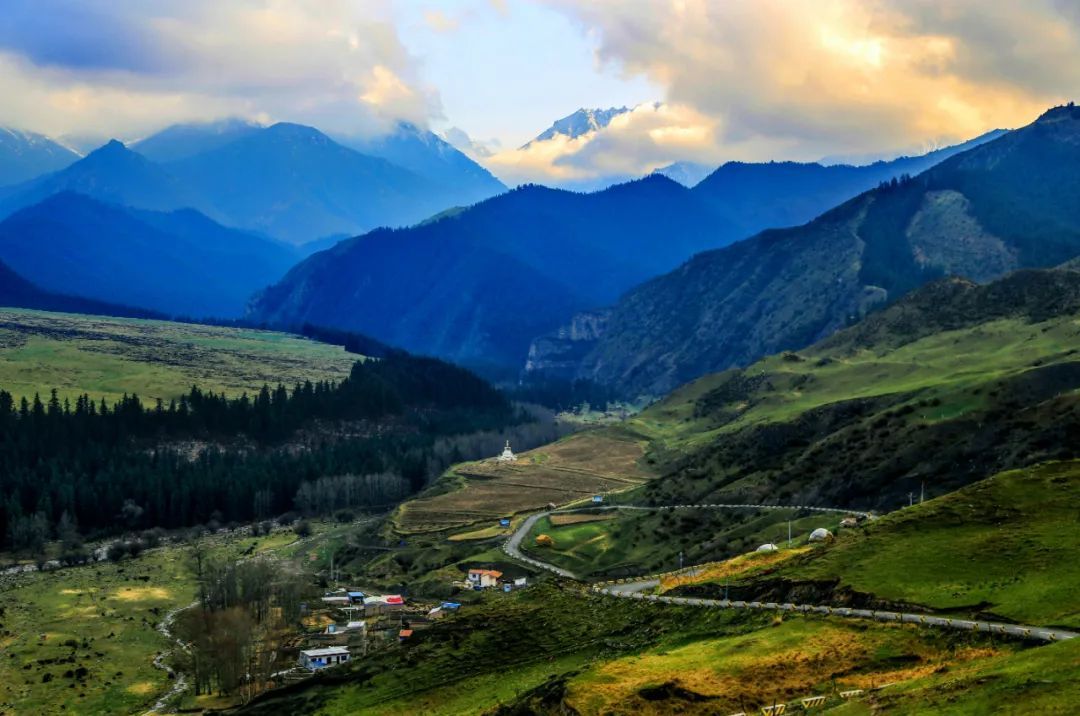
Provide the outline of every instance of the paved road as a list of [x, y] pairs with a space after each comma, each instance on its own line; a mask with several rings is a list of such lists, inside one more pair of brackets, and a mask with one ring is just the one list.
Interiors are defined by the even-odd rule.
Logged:
[[[660, 580], [656, 575], [638, 580], [612, 584], [594, 584], [591, 589], [596, 593], [614, 597], [644, 600], [656, 603], [707, 608], [742, 609], [825, 615], [839, 617], [903, 623], [958, 630], [983, 632], [1047, 642], [1077, 638], [1080, 634], [1065, 630], [1004, 623], [959, 619], [923, 613], [910, 613], [798, 604], [666, 596], [642, 593], [660, 586]], [[546, 511], [529, 516], [504, 544], [503, 550], [513, 558], [564, 577], [581, 581], [573, 573], [554, 565], [527, 557], [520, 550], [520, 544], [538, 520], [555, 512], [564, 513], [615, 509], [632, 510], [660, 510], [685, 508], [736, 509], [754, 508], [763, 509], [808, 509], [821, 512], [868, 515], [841, 509], [770, 505], [683, 505], [658, 507], [616, 506]]]

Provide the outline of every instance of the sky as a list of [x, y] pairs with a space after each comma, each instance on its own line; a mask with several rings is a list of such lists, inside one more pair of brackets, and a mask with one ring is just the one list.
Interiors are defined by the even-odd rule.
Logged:
[[[644, 0], [76, 0], [5, 0], [0, 37], [0, 124], [51, 134], [138, 138], [172, 123], [240, 116], [266, 122], [295, 120], [336, 134], [379, 134], [404, 119], [446, 136], [510, 184], [528, 181], [567, 183], [599, 176], [640, 174], [673, 161], [812, 160], [827, 156], [873, 156], [926, 149], [971, 138], [990, 129], [1020, 126], [1080, 92], [1080, 3], [1067, 0]], [[635, 107], [598, 134], [520, 146], [578, 107]]]

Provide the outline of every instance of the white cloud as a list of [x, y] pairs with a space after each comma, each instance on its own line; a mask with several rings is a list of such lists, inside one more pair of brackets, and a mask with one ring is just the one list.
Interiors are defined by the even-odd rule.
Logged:
[[720, 160], [716, 139], [717, 121], [685, 105], [645, 104], [613, 118], [607, 127], [573, 138], [561, 134], [544, 141], [534, 141], [521, 148], [497, 152], [485, 159], [486, 166], [508, 184], [532, 182], [548, 182], [572, 184], [603, 176], [636, 176], [678, 160], [703, 161]]
[[[1018, 3], [977, 0], [760, 0], [723, 3], [717, 0], [596, 0], [586, 3], [569, 0], [545, 0], [548, 4], [576, 18], [598, 39], [597, 63], [614, 63], [630, 74], [642, 74], [666, 88], [668, 104], [689, 107], [713, 121], [714, 135], [702, 139], [702, 149], [736, 158], [814, 158], [824, 154], [879, 151], [886, 147], [965, 139], [991, 128], [1026, 123], [1049, 105], [1065, 99], [1080, 86], [1080, 48], [1075, 11], [1069, 15], [1067, 3], [1043, 0]], [[785, 155], [759, 153], [785, 149]]]
[[501, 149], [501, 144], [497, 139], [481, 140], [470, 137], [463, 129], [456, 127], [450, 127], [443, 134], [443, 138], [450, 144], [476, 160], [483, 160], [491, 156]]
[[98, 131], [123, 135], [137, 134], [169, 122], [237, 114], [309, 122], [331, 131], [358, 133], [375, 130], [398, 118], [421, 124], [441, 115], [437, 91], [421, 82], [416, 61], [399, 41], [389, 7], [378, 0], [324, 0], [302, 3], [285, 0], [207, 0], [124, 2], [109, 0], [16, 0], [5, 10], [7, 31], [0, 31], [0, 89], [6, 99], [0, 109], [0, 122], [53, 132]]

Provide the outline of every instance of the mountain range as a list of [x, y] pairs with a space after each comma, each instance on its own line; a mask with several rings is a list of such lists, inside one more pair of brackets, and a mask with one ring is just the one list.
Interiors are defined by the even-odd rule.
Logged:
[[568, 139], [574, 139], [607, 127], [615, 117], [630, 112], [630, 108], [624, 107], [602, 109], [596, 108], [581, 108], [569, 115], [555, 121], [550, 127], [522, 146], [521, 149], [526, 149], [532, 144], [551, 140], [557, 137], [564, 137]]
[[415, 351], [429, 352], [467, 362], [517, 363], [522, 359], [532, 336], [555, 327], [575, 310], [612, 301], [630, 287], [713, 243], [717, 222], [708, 207], [689, 190], [663, 177], [655, 176], [588, 195], [530, 185], [411, 228], [397, 231], [380, 230], [345, 242], [305, 260], [253, 303], [251, 319], [289, 325], [307, 322], [361, 332]]
[[[764, 355], [808, 345], [934, 278], [954, 274], [984, 282], [1021, 267], [1055, 266], [1080, 254], [1080, 177], [1074, 169], [1080, 161], [1080, 109], [1070, 106], [1052, 109], [1029, 126], [1005, 134], [948, 158], [917, 176], [883, 183], [800, 227], [768, 230], [729, 247], [700, 254], [678, 268], [627, 293], [610, 312], [604, 332], [585, 350], [572, 375], [620, 387], [629, 394], [660, 394], [705, 373], [751, 362]], [[715, 184], [711, 177], [698, 187]]]
[[251, 294], [280, 277], [299, 259], [299, 249], [264, 237], [226, 228], [191, 209], [162, 212], [140, 210], [107, 203], [65, 190], [17, 212], [0, 222], [0, 260], [34, 285], [49, 292], [71, 294], [103, 302], [142, 307], [166, 315], [233, 318], [242, 314]]
[[663, 175], [687, 187], [694, 187], [704, 179], [716, 170], [717, 166], [694, 162], [684, 161], [678, 161], [657, 169], [654, 173]]
[[64, 191], [76, 191], [109, 203], [160, 211], [193, 208], [226, 225], [262, 233], [298, 244], [332, 235], [353, 235], [380, 226], [412, 225], [450, 206], [467, 205], [497, 193], [505, 188], [487, 172], [429, 132], [410, 126], [367, 146], [410, 165], [409, 169], [374, 154], [365, 154], [339, 144], [314, 128], [285, 123], [262, 127], [237, 119], [213, 123], [176, 125], [135, 143], [137, 152], [113, 140], [83, 158], [53, 172], [0, 188], [0, 217]]
[[[295, 326], [307, 322], [361, 332], [403, 347], [471, 363], [478, 361], [522, 366], [532, 339], [559, 327], [577, 310], [609, 305], [632, 287], [680, 264], [695, 253], [729, 244], [775, 223], [830, 208], [831, 196], [849, 197], [922, 163], [930, 164], [963, 147], [922, 158], [903, 159], [866, 168], [843, 168], [785, 164], [741, 165], [762, 175], [753, 187], [729, 197], [729, 180], [704, 181], [691, 190], [659, 174], [587, 195], [529, 185], [399, 232], [379, 231], [311, 256], [253, 302], [250, 319]], [[496, 256], [505, 257], [503, 275], [520, 277], [512, 305], [489, 276], [457, 260], [446, 259], [444, 272], [428, 266], [429, 256], [445, 256], [448, 246], [471, 256], [483, 256], [484, 265], [497, 264]], [[803, 174], [815, 174], [816, 199], [798, 203], [798, 211], [787, 208], [804, 185]], [[520, 299], [539, 284], [545, 286], [531, 306]], [[542, 355], [535, 367], [551, 365]], [[759, 209], [758, 201], [778, 210]], [[731, 166], [716, 171], [723, 178]]]
[[79, 159], [79, 155], [67, 147], [43, 135], [9, 128], [0, 127], [0, 187], [26, 181], [41, 175], [62, 169]]

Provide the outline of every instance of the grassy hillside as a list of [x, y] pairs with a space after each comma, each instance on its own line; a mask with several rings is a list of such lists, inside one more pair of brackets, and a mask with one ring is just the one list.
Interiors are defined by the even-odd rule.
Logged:
[[18, 397], [40, 393], [44, 398], [54, 386], [62, 398], [88, 393], [94, 400], [104, 397], [111, 402], [125, 393], [137, 393], [144, 401], [168, 400], [188, 391], [193, 383], [203, 389], [238, 396], [242, 391], [255, 392], [265, 383], [271, 384], [346, 377], [357, 356], [346, 353], [343, 349], [280, 333], [167, 322], [54, 313], [0, 308], [0, 387]]
[[848, 688], [868, 688], [924, 676], [947, 664], [976, 664], [1015, 653], [1010, 645], [993, 646], [969, 635], [949, 636], [887, 625], [836, 623], [815, 619], [773, 619], [720, 611], [672, 608], [580, 595], [548, 584], [511, 595], [496, 594], [423, 632], [404, 648], [370, 657], [337, 676], [308, 683], [305, 687], [260, 698], [242, 713], [390, 714], [394, 713], [473, 714], [729, 713], [740, 710], [753, 711], [766, 704]]
[[774, 576], [794, 580], [839, 580], [840, 586], [942, 611], [976, 611], [1024, 623], [1080, 628], [1080, 607], [1075, 598], [1080, 578], [1080, 534], [1076, 528], [1080, 497], [1080, 461], [1068, 461], [1004, 473], [932, 501], [888, 515], [860, 532], [842, 535], [836, 543], [785, 564]]
[[754, 501], [893, 509], [908, 503], [908, 493], [938, 495], [996, 472], [1075, 455], [1080, 426], [1080, 342], [1077, 331], [1079, 273], [1070, 271], [1022, 272], [982, 288], [962, 281], [936, 284], [859, 325], [797, 353], [788, 352], [766, 358], [746, 368], [712, 375], [686, 386], [631, 421], [631, 427], [652, 438], [651, 456], [671, 466], [668, 479], [654, 482], [645, 491], [653, 501]]
[[[654, 505], [722, 502], [833, 506], [888, 511], [907, 505], [912, 496], [938, 496], [996, 473], [1049, 460], [1080, 457], [1080, 340], [1076, 321], [1080, 313], [1080, 272], [1063, 271], [1023, 271], [983, 287], [957, 278], [933, 283], [847, 330], [802, 351], [773, 355], [746, 368], [708, 376], [686, 386], [618, 427], [590, 432], [584, 466], [595, 465], [603, 451], [593, 447], [611, 436], [634, 434], [645, 450], [640, 463], [659, 478], [624, 490], [617, 501]], [[738, 513], [682, 510], [668, 513], [624, 513], [609, 521], [569, 525], [539, 524], [524, 546], [535, 554], [583, 575], [624, 576], [673, 567], [681, 551], [688, 565], [746, 553], [766, 541], [786, 542], [789, 518], [797, 541], [817, 526], [834, 529], [840, 518], [782, 512]], [[501, 505], [507, 513], [543, 507], [518, 479], [507, 483], [504, 501], [490, 505], [493, 517]], [[534, 537], [546, 533], [556, 541], [552, 547], [536, 547]]]
[[[793, 539], [802, 542], [813, 529], [821, 527], [835, 530], [841, 515], [825, 517], [797, 510], [731, 510], [682, 509], [674, 511], [601, 513], [608, 519], [559, 525], [558, 515], [539, 520], [521, 546], [532, 557], [563, 567], [578, 575], [594, 578], [614, 578], [667, 571], [679, 566], [680, 554], [685, 565], [692, 565], [752, 550], [764, 543], [786, 544], [789, 522]], [[539, 546], [536, 540], [541, 535], [552, 537], [552, 546]]]

